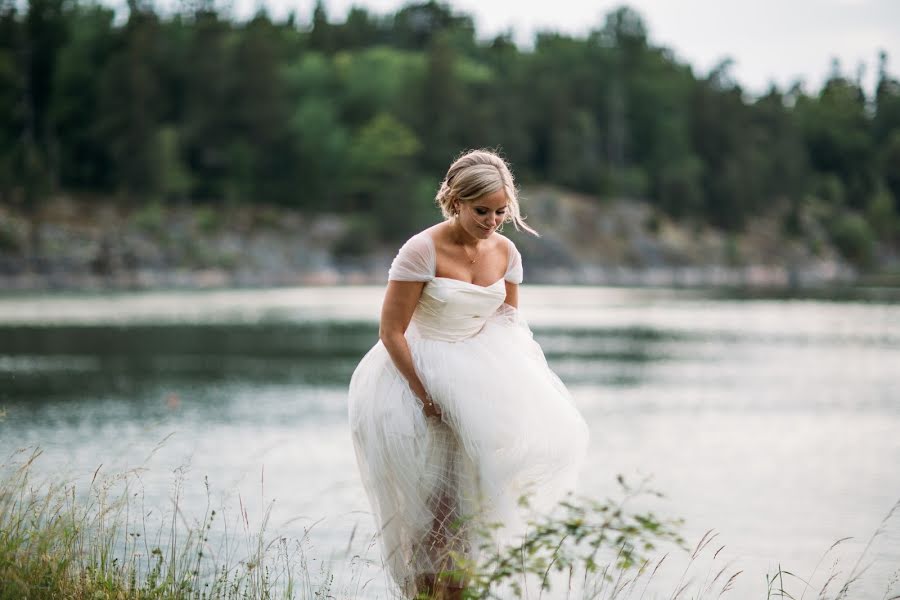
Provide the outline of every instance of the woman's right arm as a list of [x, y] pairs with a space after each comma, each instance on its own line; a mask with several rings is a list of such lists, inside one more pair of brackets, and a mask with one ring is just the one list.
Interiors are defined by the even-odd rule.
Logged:
[[397, 369], [407, 380], [412, 391], [422, 402], [425, 416], [440, 416], [440, 408], [431, 403], [423, 384], [415, 370], [411, 352], [404, 334], [409, 324], [425, 284], [421, 281], [403, 281], [389, 280], [383, 303], [380, 324], [379, 336]]

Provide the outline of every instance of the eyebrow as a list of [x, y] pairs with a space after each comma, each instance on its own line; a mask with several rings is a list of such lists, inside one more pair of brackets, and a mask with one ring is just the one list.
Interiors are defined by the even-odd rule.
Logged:
[[[490, 208], [486, 206], [482, 205], [475, 205], [475, 208], [481, 208], [490, 210]], [[505, 205], [501, 207], [496, 209], [497, 210], [504, 210], [508, 208], [508, 205]]]

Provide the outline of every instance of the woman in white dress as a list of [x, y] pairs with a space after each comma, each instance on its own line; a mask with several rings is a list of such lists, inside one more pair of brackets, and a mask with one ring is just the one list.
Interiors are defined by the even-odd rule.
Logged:
[[523, 532], [526, 516], [521, 499], [526, 496], [529, 510], [546, 512], [573, 489], [588, 442], [587, 427], [562, 382], [548, 367], [543, 354], [518, 311], [518, 286], [524, 278], [521, 257], [513, 242], [496, 231], [505, 221], [535, 234], [522, 220], [513, 178], [504, 160], [490, 151], [478, 150], [461, 155], [451, 166], [436, 198], [446, 220], [413, 236], [401, 248], [391, 266], [380, 320], [380, 339], [356, 367], [349, 388], [349, 419], [360, 472], [376, 519], [385, 561], [394, 580], [408, 599], [420, 594], [445, 598], [459, 597], [463, 581], [438, 576], [458, 569], [457, 557], [474, 560], [486, 524], [500, 525], [491, 532], [496, 543], [510, 541]]

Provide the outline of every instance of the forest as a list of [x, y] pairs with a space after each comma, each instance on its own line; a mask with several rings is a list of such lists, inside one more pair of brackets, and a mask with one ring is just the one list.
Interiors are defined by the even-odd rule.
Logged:
[[291, 15], [280, 22], [262, 12], [240, 21], [209, 0], [188, 1], [168, 13], [140, 0], [129, 0], [126, 12], [83, 0], [0, 0], [0, 202], [36, 215], [44, 201], [62, 193], [132, 208], [144, 204], [217, 206], [265, 203], [309, 213], [330, 212], [351, 219], [360, 239], [398, 241], [435, 216], [430, 202], [449, 163], [463, 148], [495, 147], [510, 161], [520, 184], [547, 183], [593, 196], [600, 203], [612, 198], [641, 198], [666, 216], [739, 232], [754, 215], [775, 215], [787, 235], [801, 236], [809, 218], [820, 224], [847, 259], [865, 267], [878, 246], [896, 247], [900, 232], [900, 83], [889, 71], [889, 56], [871, 49], [878, 68], [875, 93], [866, 94], [859, 73], [848, 75], [836, 60], [822, 89], [807, 91], [802, 83], [753, 97], [732, 77], [728, 59], [704, 74], [677, 60], [671, 49], [654, 44], [640, 14], [625, 6], [611, 12], [584, 37], [539, 32], [530, 47], [518, 47], [509, 34], [479, 40], [473, 18], [438, 2], [409, 4], [389, 15], [355, 8], [336, 20], [320, 1], [311, 15]]

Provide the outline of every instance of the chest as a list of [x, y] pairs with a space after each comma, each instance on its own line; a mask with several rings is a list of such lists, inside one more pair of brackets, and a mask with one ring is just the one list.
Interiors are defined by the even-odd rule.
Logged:
[[435, 275], [439, 277], [458, 280], [471, 283], [480, 286], [489, 286], [504, 278], [508, 264], [507, 250], [497, 244], [485, 245], [477, 253], [469, 249], [467, 253], [465, 247], [448, 245], [436, 247], [435, 264]]

